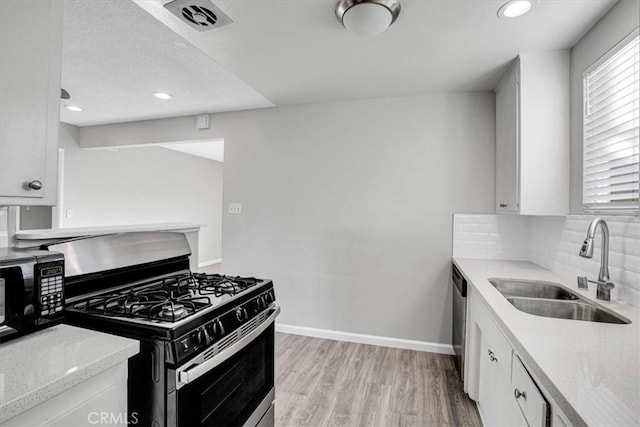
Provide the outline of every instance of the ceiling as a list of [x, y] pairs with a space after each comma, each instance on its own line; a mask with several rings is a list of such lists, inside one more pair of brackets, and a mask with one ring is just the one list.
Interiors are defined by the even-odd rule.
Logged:
[[[130, 121], [274, 106], [271, 102], [205, 54], [191, 45], [129, 0], [65, 0], [62, 70], [62, 86], [71, 94], [71, 100], [62, 100], [62, 105], [73, 104], [81, 107], [83, 112], [74, 112], [61, 108], [61, 121], [79, 126]], [[161, 100], [152, 96], [156, 92], [165, 92], [174, 96], [172, 100]]]
[[[495, 15], [504, 0], [402, 0], [402, 10], [396, 23], [383, 34], [370, 38], [361, 38], [344, 30], [334, 15], [335, 0], [218, 0], [214, 3], [235, 21], [227, 27], [199, 33], [161, 7], [165, 0], [66, 0], [63, 63], [63, 86], [72, 94], [71, 102], [85, 108], [78, 114], [62, 109], [62, 121], [80, 126], [202, 113], [227, 111], [283, 105], [452, 91], [484, 91], [493, 89], [510, 61], [520, 53], [571, 48], [614, 4], [616, 0], [539, 0], [533, 11], [523, 17], [511, 20], [500, 20]], [[172, 93], [174, 99], [161, 102], [150, 95], [157, 91]]]

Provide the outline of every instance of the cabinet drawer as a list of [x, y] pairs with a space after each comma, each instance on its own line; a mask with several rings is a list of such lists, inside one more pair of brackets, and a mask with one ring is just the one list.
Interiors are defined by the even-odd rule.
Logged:
[[513, 396], [521, 410], [529, 426], [533, 427], [542, 426], [547, 426], [549, 422], [549, 404], [543, 396], [535, 383], [523, 365], [518, 356], [513, 356], [513, 374], [512, 378]]
[[480, 309], [476, 310], [476, 321], [482, 332], [483, 339], [487, 341], [488, 350], [479, 356], [483, 358], [488, 358], [499, 367], [499, 369], [503, 374], [507, 381], [511, 380], [512, 349], [509, 343], [503, 335], [498, 327], [482, 305], [478, 304]]

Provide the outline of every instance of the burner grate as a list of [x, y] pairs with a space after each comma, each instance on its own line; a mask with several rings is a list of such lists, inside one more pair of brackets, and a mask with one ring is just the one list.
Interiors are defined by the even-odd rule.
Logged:
[[191, 274], [183, 274], [144, 283], [133, 288], [109, 294], [96, 296], [74, 305], [74, 308], [104, 315], [111, 315], [145, 319], [157, 321], [165, 321], [175, 322], [211, 305], [209, 298], [205, 296], [199, 296], [194, 293], [197, 289], [197, 283]]
[[234, 295], [256, 285], [259, 281], [258, 279], [251, 277], [227, 276], [226, 275], [214, 274], [194, 273], [193, 276], [197, 283], [197, 288], [199, 293], [204, 295], [209, 294], [213, 294], [217, 297], [224, 295]]

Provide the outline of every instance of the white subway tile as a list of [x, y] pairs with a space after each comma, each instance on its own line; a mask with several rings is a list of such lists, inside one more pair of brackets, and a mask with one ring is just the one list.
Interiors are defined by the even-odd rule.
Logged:
[[[580, 258], [578, 254], [589, 224], [596, 215], [570, 215], [566, 217], [534, 217], [485, 214], [481, 215], [454, 214], [453, 256], [476, 258], [501, 259], [527, 259], [568, 277], [586, 275], [593, 279], [597, 278], [600, 267], [601, 232], [596, 233], [593, 259]], [[640, 306], [640, 219], [632, 217], [604, 216], [610, 230], [610, 251], [609, 255], [611, 280], [616, 284], [616, 290], [612, 297], [619, 297], [630, 303]]]

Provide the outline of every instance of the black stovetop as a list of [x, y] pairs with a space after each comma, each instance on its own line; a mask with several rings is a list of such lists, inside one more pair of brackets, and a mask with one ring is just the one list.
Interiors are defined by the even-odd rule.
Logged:
[[271, 281], [254, 278], [185, 272], [180, 272], [126, 286], [121, 286], [117, 289], [96, 293], [83, 297], [77, 297], [65, 307], [66, 318], [72, 323], [90, 326], [108, 332], [122, 333], [133, 337], [173, 339], [242, 304], [256, 295], [273, 286]]

